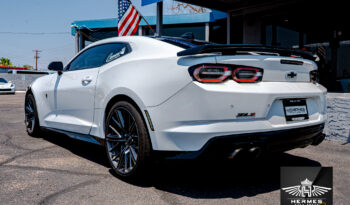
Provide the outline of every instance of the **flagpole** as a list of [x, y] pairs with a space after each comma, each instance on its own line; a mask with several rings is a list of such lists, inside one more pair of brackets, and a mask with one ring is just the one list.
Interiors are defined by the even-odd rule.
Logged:
[[155, 31], [154, 31], [148, 22], [143, 16], [142, 14], [141, 16], [144, 21], [145, 21], [149, 28], [153, 33], [155, 35], [156, 35]]
[[[155, 36], [156, 34], [156, 33], [152, 28], [148, 22], [144, 17], [142, 14], [141, 16], [141, 14], [135, 7], [134, 5], [134, 9], [139, 13], [142, 18], [146, 23], [151, 31], [152, 31]], [[132, 2], [131, 3], [132, 5]]]
[[163, 13], [163, 1], [158, 1], [157, 4], [157, 9], [156, 7], [157, 13], [156, 28], [156, 32], [158, 36], [161, 36], [162, 35]]

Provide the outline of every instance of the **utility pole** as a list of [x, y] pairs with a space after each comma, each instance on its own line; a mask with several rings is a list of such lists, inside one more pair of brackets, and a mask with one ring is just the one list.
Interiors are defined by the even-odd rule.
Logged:
[[36, 53], [35, 54], [34, 59], [36, 60], [35, 69], [36, 70], [38, 70], [38, 59], [40, 58], [39, 53], [42, 51], [38, 50], [34, 50], [32, 51]]

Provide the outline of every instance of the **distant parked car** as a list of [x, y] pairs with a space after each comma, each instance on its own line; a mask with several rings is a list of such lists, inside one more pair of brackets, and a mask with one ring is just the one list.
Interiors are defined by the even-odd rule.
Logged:
[[0, 93], [16, 94], [15, 93], [15, 84], [10, 81], [9, 83], [6, 79], [2, 78], [0, 78]]

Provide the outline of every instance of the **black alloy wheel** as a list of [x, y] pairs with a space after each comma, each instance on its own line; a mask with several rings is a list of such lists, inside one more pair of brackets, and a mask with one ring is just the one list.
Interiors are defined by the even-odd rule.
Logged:
[[140, 114], [133, 105], [125, 101], [121, 101], [114, 104], [107, 115], [105, 126], [105, 143], [107, 155], [110, 163], [117, 175], [126, 178], [131, 178], [137, 176], [146, 167], [150, 154], [151, 149], [150, 142], [146, 126]]
[[32, 94], [28, 94], [26, 97], [25, 102], [25, 120], [26, 130], [28, 134], [28, 135], [36, 137], [38, 137], [41, 133], [36, 107], [36, 103], [33, 95]]

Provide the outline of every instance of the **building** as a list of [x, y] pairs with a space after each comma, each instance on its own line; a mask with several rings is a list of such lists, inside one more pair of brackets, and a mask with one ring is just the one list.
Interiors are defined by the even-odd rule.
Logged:
[[0, 66], [0, 73], [7, 73], [11, 71], [23, 70], [27, 70], [27, 68], [21, 67], [6, 66]]
[[[262, 44], [292, 48], [296, 48], [305, 49], [318, 55], [320, 59], [319, 68], [321, 76], [321, 83], [327, 87], [329, 91], [346, 91], [350, 92], [350, 57], [350, 20], [350, 13], [345, 1], [336, 0], [330, 1], [322, 1], [310, 0], [306, 1], [298, 0], [223, 0], [211, 1], [189, 0], [178, 0], [180, 1], [216, 10], [214, 12], [208, 13], [164, 16], [163, 21], [163, 35], [174, 36], [179, 36], [184, 33], [190, 31], [194, 33], [196, 38], [204, 40], [209, 40], [218, 43], [238, 44], [242, 43], [249, 44]], [[76, 44], [77, 50], [83, 47], [87, 43], [107, 37], [116, 36], [117, 30], [117, 19], [106, 19], [104, 20], [80, 21], [73, 22], [72, 27], [72, 34], [76, 36]], [[139, 29], [138, 35], [150, 35], [151, 33], [143, 20]], [[156, 21], [156, 17], [146, 17], [152, 27], [155, 27]]]
[[[226, 13], [215, 11], [205, 13], [190, 14], [168, 15], [163, 16], [163, 28], [162, 33], [166, 36], [180, 36], [187, 32], [192, 32], [196, 39], [217, 41], [225, 43], [225, 36], [222, 36], [226, 22]], [[115, 17], [110, 19], [75, 21], [72, 24], [72, 34], [76, 39], [76, 51], [80, 50], [90, 43], [102, 39], [118, 36], [117, 20]], [[140, 23], [138, 31], [136, 35], [153, 35], [146, 22], [142, 19]], [[146, 16], [145, 18], [154, 31], [155, 30], [156, 20], [156, 16]], [[217, 30], [222, 30], [221, 32]]]
[[221, 11], [227, 13], [226, 39], [227, 43], [237, 43], [262, 44], [294, 48], [304, 48], [317, 54], [320, 58], [319, 70], [321, 75], [321, 83], [327, 87], [330, 91], [346, 91], [350, 92], [350, 86], [349, 82], [350, 74], [350, 37], [350, 15], [349, 8], [346, 1], [335, 0], [331, 1], [325, 0], [321, 1], [311, 0], [306, 1], [300, 0], [221, 0], [211, 1], [189, 0], [178, 0], [184, 2]]

